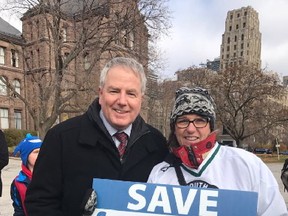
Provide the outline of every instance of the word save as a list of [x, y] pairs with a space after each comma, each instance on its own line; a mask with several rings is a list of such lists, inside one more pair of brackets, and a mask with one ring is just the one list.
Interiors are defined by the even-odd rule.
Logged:
[[[129, 188], [128, 193], [132, 201], [128, 201], [127, 208], [130, 210], [138, 211], [143, 210], [150, 212], [156, 212], [156, 207], [159, 213], [159, 208], [162, 209], [163, 213], [167, 214], [188, 215], [194, 203], [199, 206], [199, 215], [212, 216], [217, 216], [217, 205], [218, 191], [214, 190], [209, 190], [190, 188], [186, 194], [183, 194], [180, 187], [175, 187], [168, 188], [164, 186], [157, 185], [150, 195], [146, 192], [147, 185], [143, 184], [134, 184]], [[172, 192], [173, 196], [170, 196]], [[172, 189], [172, 191], [167, 191]]]

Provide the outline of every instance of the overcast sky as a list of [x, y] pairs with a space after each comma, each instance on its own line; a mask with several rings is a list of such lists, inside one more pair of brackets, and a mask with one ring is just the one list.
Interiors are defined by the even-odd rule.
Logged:
[[199, 66], [200, 62], [205, 63], [207, 59], [212, 60], [220, 55], [220, 48], [222, 36], [224, 32], [226, 16], [229, 10], [238, 9], [242, 7], [252, 6], [259, 13], [260, 29], [262, 36], [262, 48], [261, 52], [262, 68], [266, 67], [270, 70], [276, 71], [281, 76], [288, 75], [288, 0], [170, 0], [169, 6], [172, 13], [172, 27], [169, 37], [162, 38], [159, 45], [164, 53], [164, 59], [166, 59], [167, 66], [166, 70], [161, 73], [161, 78], [173, 78], [176, 71], [180, 69], [184, 69], [190, 66]]
[[[198, 67], [201, 62], [205, 64], [207, 59], [212, 60], [220, 55], [220, 48], [222, 35], [224, 31], [226, 17], [229, 10], [238, 9], [242, 7], [251, 6], [259, 13], [260, 31], [262, 34], [262, 49], [261, 53], [262, 67], [266, 67], [270, 70], [276, 71], [281, 76], [288, 75], [288, 0], [170, 0], [169, 6], [172, 13], [172, 26], [168, 37], [162, 37], [159, 42], [159, 46], [163, 54], [166, 64], [166, 69], [161, 72], [160, 78], [175, 78], [174, 74], [177, 70], [187, 68], [194, 65]], [[10, 17], [1, 12], [1, 17], [10, 22], [17, 28], [21, 30], [21, 24], [19, 20]]]

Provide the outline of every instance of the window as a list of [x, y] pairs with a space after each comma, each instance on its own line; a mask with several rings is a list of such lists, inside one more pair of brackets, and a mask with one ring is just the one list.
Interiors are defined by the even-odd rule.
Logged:
[[241, 49], [245, 48], [244, 47], [244, 44], [242, 42], [241, 44]]
[[40, 35], [40, 25], [39, 20], [36, 20], [36, 25], [37, 35], [37, 39], [39, 39]]
[[227, 51], [230, 51], [230, 46], [227, 46]]
[[243, 42], [244, 38], [244, 34], [241, 35], [241, 39]]
[[14, 122], [15, 126], [14, 124], [15, 129], [22, 129], [22, 114], [20, 110], [14, 110]]
[[238, 12], [237, 17], [240, 17], [240, 14]]
[[246, 27], [246, 23], [244, 21], [243, 26], [244, 29]]
[[237, 42], [237, 36], [235, 36], [234, 41]]
[[132, 49], [134, 48], [134, 34], [135, 33], [131, 32], [129, 34], [129, 48]]
[[66, 42], [67, 40], [67, 29], [65, 26], [62, 30], [62, 36], [63, 42]]
[[126, 30], [124, 29], [122, 30], [121, 31], [121, 36], [122, 40], [121, 40], [123, 45], [126, 47], [128, 46], [128, 34]]
[[[69, 52], [64, 52], [63, 59], [63, 64], [65, 69], [67, 69], [69, 65], [70, 64], [67, 64], [66, 60], [70, 54]], [[84, 56], [84, 60], [85, 62], [85, 58]], [[66, 62], [66, 63], [65, 64], [65, 62]]]
[[229, 26], [229, 31], [233, 30], [232, 29], [232, 26]]
[[230, 42], [230, 37], [228, 37], [227, 39], [228, 45]]
[[34, 56], [33, 51], [30, 51], [30, 64], [32, 70], [34, 67]]
[[237, 45], [234, 45], [234, 50], [238, 49], [237, 48]]
[[231, 21], [233, 18], [233, 14], [231, 14], [230, 17]]
[[21, 88], [20, 81], [16, 79], [14, 79], [13, 82], [13, 86], [15, 90], [15, 93], [16, 91], [19, 95], [21, 92]]
[[90, 61], [89, 54], [87, 51], [84, 55], [84, 68], [85, 70], [89, 69], [90, 65]]
[[236, 26], [236, 29], [240, 28], [239, 27], [238, 23]]
[[0, 47], [0, 64], [5, 64], [5, 48], [4, 47]]
[[30, 33], [30, 39], [33, 40], [33, 25], [30, 21], [29, 25]]
[[0, 108], [0, 125], [2, 129], [8, 129], [9, 127], [9, 122], [8, 113], [8, 109], [4, 108]]
[[36, 56], [37, 60], [37, 67], [40, 68], [41, 64], [41, 58], [40, 49], [38, 49], [36, 50], [37, 54], [37, 58]]
[[[65, 52], [63, 56], [63, 60], [65, 61], [68, 57], [70, 53], [69, 52]], [[85, 58], [85, 55], [84, 56]]]
[[11, 66], [14, 67], [19, 67], [19, 61], [18, 52], [12, 49], [11, 52]]
[[2, 79], [3, 79], [7, 80], [5, 79], [6, 78], [2, 76], [0, 80], [0, 95], [7, 95], [7, 88], [6, 84], [5, 84]]

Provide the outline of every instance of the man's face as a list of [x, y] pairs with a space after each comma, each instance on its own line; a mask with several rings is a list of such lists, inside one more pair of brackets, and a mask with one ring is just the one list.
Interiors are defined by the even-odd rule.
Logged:
[[111, 68], [108, 72], [105, 83], [103, 88], [99, 88], [99, 102], [105, 117], [110, 124], [117, 130], [122, 130], [128, 127], [133, 122], [140, 112], [141, 108], [142, 99], [141, 86], [140, 78], [136, 76], [130, 68], [121, 66], [116, 66]]
[[192, 121], [194, 120], [194, 122], [197, 126], [196, 121], [197, 121], [199, 125], [204, 125], [204, 126], [200, 128], [196, 128], [194, 124], [191, 121], [186, 128], [181, 128], [177, 127], [177, 123], [176, 122], [175, 129], [175, 134], [178, 141], [179, 145], [190, 146], [203, 140], [206, 139], [211, 132], [210, 127], [210, 123], [206, 121], [208, 120], [200, 116], [195, 114], [189, 114], [178, 117], [176, 121], [182, 122], [187, 120]]

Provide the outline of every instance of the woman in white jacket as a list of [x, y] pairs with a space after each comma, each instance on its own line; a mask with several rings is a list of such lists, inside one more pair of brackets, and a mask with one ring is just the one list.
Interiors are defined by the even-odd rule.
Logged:
[[288, 215], [286, 206], [277, 182], [269, 168], [256, 155], [241, 149], [219, 145], [216, 140], [215, 121], [215, 105], [213, 99], [206, 90], [198, 87], [191, 89], [182, 86], [176, 93], [175, 103], [171, 113], [170, 122], [171, 130], [168, 141], [171, 153], [168, 156], [165, 161], [155, 166], [152, 171], [147, 182], [156, 183], [178, 185], [185, 185], [204, 188], [212, 188], [258, 192], [258, 200], [257, 215], [266, 216], [273, 216]]

